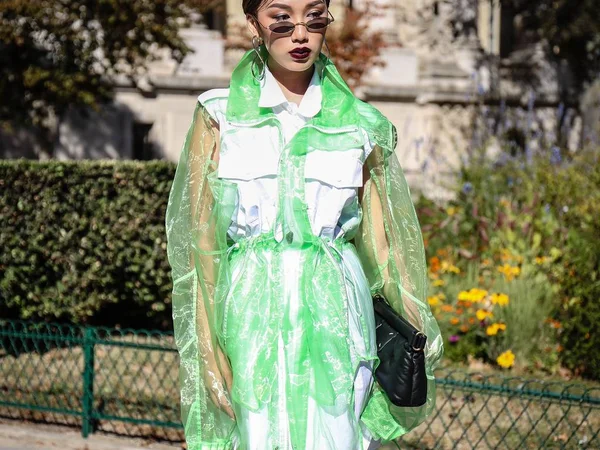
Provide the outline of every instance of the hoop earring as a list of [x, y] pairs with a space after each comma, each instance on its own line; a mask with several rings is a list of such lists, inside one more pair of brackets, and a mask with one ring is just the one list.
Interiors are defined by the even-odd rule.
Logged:
[[[257, 36], [252, 36], [252, 45], [255, 52], [255, 57], [252, 62], [251, 68], [251, 72], [253, 77], [257, 83], [261, 81], [264, 77], [265, 73], [266, 64], [260, 53], [260, 46], [263, 42], [262, 39]], [[256, 59], [260, 60], [260, 64], [262, 64], [262, 68], [260, 70], [256, 67], [258, 64]]]

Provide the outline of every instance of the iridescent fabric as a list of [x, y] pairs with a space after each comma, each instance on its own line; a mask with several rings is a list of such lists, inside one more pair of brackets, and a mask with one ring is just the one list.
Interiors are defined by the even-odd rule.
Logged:
[[[365, 426], [371, 436], [384, 442], [397, 438], [422, 422], [435, 406], [434, 369], [443, 352], [441, 335], [426, 301], [427, 278], [422, 236], [406, 182], [394, 150], [396, 142], [395, 127], [374, 108], [354, 97], [329, 59], [320, 55], [322, 109], [282, 147], [277, 174], [278, 192], [277, 217], [272, 229], [258, 235], [229, 237], [228, 232], [239, 196], [237, 183], [217, 176], [220, 140], [213, 120], [199, 103], [179, 161], [168, 204], [166, 219], [169, 261], [172, 267], [174, 332], [180, 356], [181, 411], [189, 450], [245, 448], [242, 419], [249, 413], [266, 413], [265, 449], [338, 449], [335, 436], [315, 437], [314, 411], [327, 411], [331, 417], [346, 415], [353, 408], [357, 359], [377, 362], [372, 340], [374, 323], [370, 295], [380, 290], [396, 309], [427, 334], [426, 362], [429, 381], [428, 403], [420, 408], [402, 408], [392, 405], [376, 384], [369, 398], [347, 447], [361, 449], [360, 428]], [[359, 215], [353, 226], [333, 240], [313, 234], [305, 200], [305, 164], [309, 153], [322, 150], [342, 152], [361, 147], [364, 130], [374, 147], [365, 162], [370, 176], [364, 188]], [[227, 120], [246, 130], [278, 124], [271, 110], [257, 106], [260, 89], [249, 70], [253, 56], [249, 51], [233, 72], [227, 106]], [[349, 331], [353, 327], [362, 333], [363, 341], [354, 341]], [[230, 387], [226, 381], [231, 374], [234, 382]], [[281, 404], [285, 404], [285, 417], [281, 414]]]

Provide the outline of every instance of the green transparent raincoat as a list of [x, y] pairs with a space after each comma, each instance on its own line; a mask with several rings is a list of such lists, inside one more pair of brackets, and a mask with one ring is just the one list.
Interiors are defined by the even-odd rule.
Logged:
[[[355, 369], [351, 360], [348, 333], [348, 280], [339, 262], [342, 250], [356, 253], [362, 267], [366, 295], [382, 291], [394, 308], [427, 334], [426, 360], [428, 381], [428, 401], [423, 407], [409, 408], [393, 406], [376, 382], [360, 419], [373, 437], [384, 442], [395, 439], [423, 422], [435, 405], [434, 370], [443, 352], [441, 333], [426, 301], [427, 273], [422, 236], [405, 178], [394, 150], [397, 140], [395, 128], [378, 110], [354, 97], [331, 61], [320, 54], [322, 109], [282, 147], [277, 176], [278, 204], [276, 224], [270, 232], [233, 241], [227, 234], [236, 205], [237, 187], [233, 181], [217, 177], [220, 140], [208, 113], [199, 102], [179, 160], [169, 199], [166, 217], [169, 262], [172, 268], [174, 334], [180, 357], [181, 415], [189, 450], [246, 448], [239, 438], [238, 424], [230, 411], [240, 405], [251, 412], [273, 407], [286, 396], [288, 437], [281, 439], [276, 409], [270, 416], [270, 444], [264, 448], [305, 449], [309, 397], [330, 412], [345, 407], [351, 402]], [[312, 234], [305, 198], [304, 166], [306, 155], [315, 149], [341, 151], [359, 146], [356, 129], [365, 130], [374, 147], [365, 162], [370, 176], [364, 187], [356, 226], [332, 241]], [[232, 74], [226, 118], [242, 127], [257, 127], [278, 122], [270, 108], [258, 108], [260, 87], [251, 74], [252, 52], [247, 52]], [[278, 338], [286, 342], [286, 385], [278, 387]], [[298, 305], [292, 317], [286, 298], [292, 289]], [[283, 260], [293, 254], [296, 271], [283, 270]], [[364, 327], [374, 327], [372, 312], [362, 316]], [[337, 448], [333, 439], [328, 448]]]

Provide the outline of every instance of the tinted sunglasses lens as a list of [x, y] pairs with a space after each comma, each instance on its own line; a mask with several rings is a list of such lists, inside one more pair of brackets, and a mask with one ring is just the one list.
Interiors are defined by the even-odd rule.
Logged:
[[292, 23], [288, 22], [282, 22], [280, 23], [272, 24], [269, 28], [273, 33], [280, 34], [284, 34], [289, 33], [293, 30], [295, 26]]
[[329, 18], [324, 17], [326, 18], [318, 18], [307, 22], [306, 27], [311, 31], [320, 31], [326, 28], [330, 22]]

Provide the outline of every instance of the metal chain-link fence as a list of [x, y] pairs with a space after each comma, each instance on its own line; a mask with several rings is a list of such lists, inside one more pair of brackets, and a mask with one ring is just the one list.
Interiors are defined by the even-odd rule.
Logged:
[[[172, 334], [155, 331], [92, 327], [0, 320], [0, 417], [80, 426], [84, 437], [97, 430], [130, 436], [145, 437], [176, 442], [184, 440], [179, 418], [178, 357]], [[600, 449], [600, 384], [551, 382], [494, 374], [487, 374], [444, 369], [436, 372], [438, 391], [436, 410], [426, 422], [402, 438], [399, 444], [404, 448], [437, 449], [534, 449], [547, 448], [582, 449]]]

